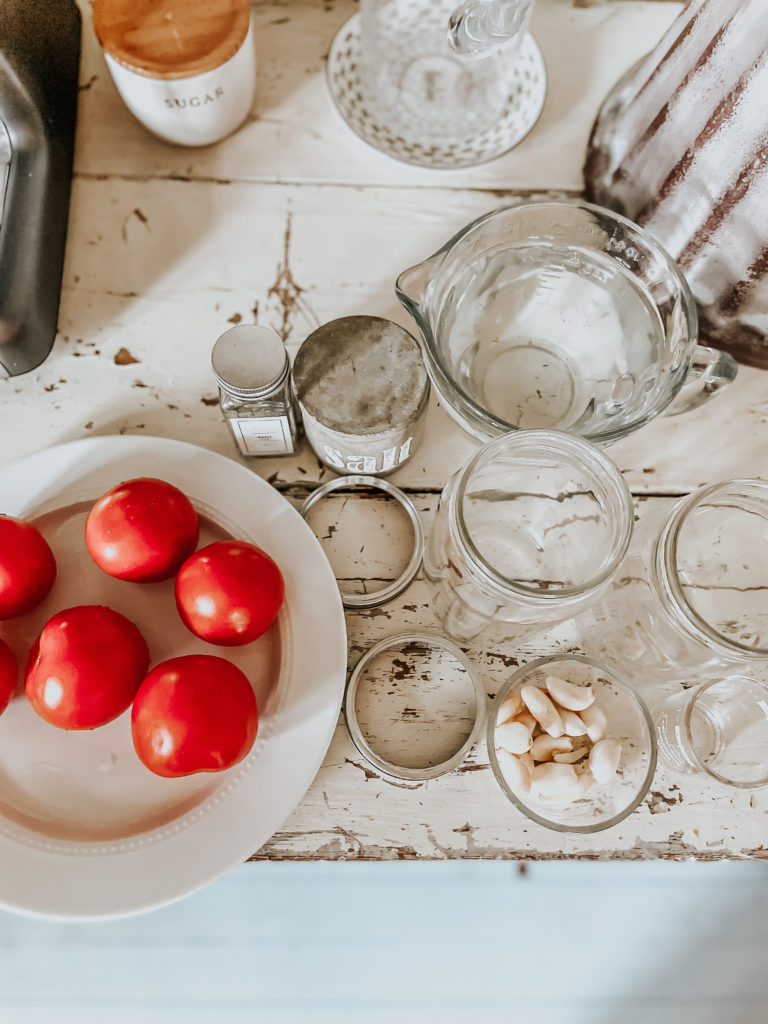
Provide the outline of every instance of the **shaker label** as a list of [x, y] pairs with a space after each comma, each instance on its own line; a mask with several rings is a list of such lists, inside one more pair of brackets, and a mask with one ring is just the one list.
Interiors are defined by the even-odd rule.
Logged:
[[290, 454], [294, 450], [288, 418], [284, 417], [246, 418], [234, 418], [229, 421], [241, 452], [245, 455], [261, 455]]

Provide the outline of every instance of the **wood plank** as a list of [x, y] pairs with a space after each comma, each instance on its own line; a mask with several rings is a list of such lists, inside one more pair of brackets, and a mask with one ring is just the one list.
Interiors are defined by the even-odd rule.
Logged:
[[335, 32], [358, 8], [352, 0], [287, 0], [253, 4], [254, 34], [259, 70], [256, 105], [252, 118], [242, 129], [218, 145], [196, 150], [171, 146], [151, 137], [126, 109], [111, 82], [92, 29], [89, 5], [83, 0], [84, 36], [76, 165], [78, 174], [141, 177], [176, 177], [215, 180], [326, 182], [473, 188], [580, 188], [583, 155], [589, 129], [601, 101], [622, 72], [652, 47], [680, 8], [680, 4], [632, 0], [584, 10], [568, 0], [538, 0], [532, 25], [548, 69], [548, 94], [545, 108], [534, 132], [510, 153], [486, 165], [460, 171], [436, 172], [402, 165], [369, 148], [346, 127], [331, 104], [324, 82], [325, 59]]
[[[764, 858], [764, 817], [768, 807], [768, 791], [734, 791], [697, 776], [671, 773], [660, 767], [644, 803], [620, 825], [591, 836], [562, 835], [529, 822], [506, 801], [490, 771], [483, 742], [460, 767], [442, 778], [420, 784], [390, 780], [361, 758], [341, 721], [325, 762], [299, 808], [258, 854], [258, 858], [385, 860], [421, 858], [534, 858], [639, 859], [660, 857], [678, 859]], [[366, 522], [378, 505], [382, 522], [381, 530], [366, 528], [372, 544], [361, 553], [354, 544], [345, 544], [341, 516], [354, 533], [343, 497], [332, 497], [317, 508], [316, 528], [333, 562], [344, 562], [347, 578], [365, 579], [372, 590], [402, 539], [401, 525], [384, 500], [367, 499]], [[429, 585], [420, 577], [401, 597], [381, 608], [347, 612], [350, 667], [367, 649], [382, 638], [415, 629], [440, 632], [431, 610]], [[578, 626], [571, 621], [532, 637], [484, 649], [461, 645], [478, 669], [491, 700], [514, 669], [535, 657], [577, 649]], [[646, 679], [641, 666], [624, 666], [649, 706], [679, 685]], [[436, 495], [418, 494], [417, 506], [428, 531], [435, 511]], [[643, 499], [638, 506], [639, 517], [673, 505], [672, 499]], [[390, 717], [385, 703], [390, 686], [381, 686], [382, 701], [378, 715], [370, 715], [385, 731]], [[443, 699], [447, 692], [440, 682], [425, 682]]]
[[[397, 273], [433, 252], [456, 230], [497, 203], [479, 191], [288, 186], [218, 185], [202, 182], [79, 179], [75, 182], [58, 338], [52, 354], [39, 370], [20, 378], [0, 379], [0, 412], [8, 426], [0, 438], [0, 464], [47, 445], [94, 433], [132, 432], [176, 437], [237, 457], [219, 410], [209, 359], [214, 338], [233, 323], [259, 321], [281, 331], [292, 353], [318, 323], [355, 312], [384, 316], [416, 330], [393, 293]], [[738, 476], [768, 476], [768, 448], [761, 441], [768, 418], [768, 400], [762, 371], [743, 368], [735, 384], [705, 407], [680, 417], [659, 419], [609, 450], [635, 492], [655, 494], [683, 493], [703, 483]], [[477, 447], [433, 401], [422, 446], [392, 480], [405, 487], [437, 489]], [[280, 485], [321, 481], [328, 476], [307, 446], [298, 460], [249, 460], [253, 469]]]

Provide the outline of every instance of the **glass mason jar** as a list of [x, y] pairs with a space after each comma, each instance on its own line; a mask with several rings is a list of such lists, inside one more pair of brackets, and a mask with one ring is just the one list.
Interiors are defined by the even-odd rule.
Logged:
[[607, 586], [627, 551], [633, 526], [633, 501], [619, 470], [600, 450], [580, 439], [562, 432], [533, 430], [506, 435], [489, 442], [448, 482], [442, 494], [424, 557], [425, 575], [434, 587], [432, 607], [445, 633], [460, 641], [473, 641], [493, 628], [494, 641], [571, 617], [592, 603]]
[[653, 514], [637, 527], [626, 563], [606, 594], [579, 621], [583, 650], [631, 673], [642, 672], [643, 678], [678, 679], [684, 676], [709, 677], [768, 660], [768, 481], [742, 479], [706, 486], [680, 501], [672, 510]]

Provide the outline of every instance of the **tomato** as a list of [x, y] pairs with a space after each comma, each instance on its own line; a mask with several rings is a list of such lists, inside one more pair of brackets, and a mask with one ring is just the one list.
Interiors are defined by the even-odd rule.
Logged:
[[162, 480], [151, 478], [138, 478], [119, 484], [96, 501], [89, 513], [85, 528], [85, 542], [93, 561], [106, 573], [121, 580], [144, 583], [171, 578], [197, 545], [199, 533], [198, 518], [190, 501], [178, 488]]
[[5, 515], [0, 515], [0, 620], [8, 619], [28, 612], [37, 606], [48, 594], [53, 586], [56, 576], [56, 563], [51, 549], [39, 531], [28, 522]]
[[221, 771], [243, 760], [253, 745], [258, 727], [258, 711], [256, 699], [248, 679], [240, 669], [225, 659], [209, 655], [189, 655], [168, 660], [156, 666], [141, 684], [133, 704], [131, 720], [133, 743], [139, 758], [155, 774], [166, 777], [178, 777], [196, 773]]
[[8, 645], [0, 639], [0, 714], [6, 708], [15, 690], [18, 680], [18, 670], [15, 658], [12, 651]]
[[146, 642], [136, 626], [124, 616], [105, 606], [77, 606], [59, 612], [47, 622], [31, 650], [25, 676], [26, 694], [34, 710], [49, 723], [64, 729], [92, 729], [111, 721], [128, 708], [149, 667], [149, 652]]
[[279, 568], [266, 553], [254, 545], [240, 541], [219, 541], [200, 549], [184, 563], [178, 573], [175, 590], [177, 607], [183, 621], [195, 635], [213, 644], [224, 646], [237, 646], [253, 641], [264, 633], [275, 619], [284, 598], [284, 581]]

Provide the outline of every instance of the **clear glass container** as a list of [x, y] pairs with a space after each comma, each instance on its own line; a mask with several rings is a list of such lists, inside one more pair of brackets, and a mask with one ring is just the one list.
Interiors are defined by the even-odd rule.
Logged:
[[658, 736], [659, 757], [667, 768], [684, 773], [705, 773], [721, 783], [739, 788], [752, 788], [768, 784], [768, 686], [757, 680], [742, 676], [730, 676], [684, 690], [667, 697], [654, 707], [652, 713]]
[[579, 438], [553, 431], [527, 431], [502, 437], [488, 443], [445, 485], [424, 556], [424, 572], [434, 589], [431, 606], [445, 633], [461, 641], [475, 641], [493, 629], [495, 641], [568, 618], [589, 605], [608, 584], [627, 551], [633, 525], [633, 501], [619, 470], [601, 451]]
[[582, 649], [630, 673], [637, 672], [660, 680], [717, 676], [768, 661], [768, 482], [745, 479], [710, 485], [681, 500], [672, 511], [660, 511], [638, 524], [627, 559], [607, 592], [578, 620]]
[[279, 456], [296, 453], [299, 429], [288, 354], [279, 336], [269, 328], [241, 324], [228, 330], [217, 340], [212, 353], [212, 366], [219, 386], [220, 404], [241, 453], [246, 456]]
[[567, 430], [602, 446], [621, 439], [665, 411], [682, 412], [707, 400], [735, 377], [737, 366], [731, 357], [697, 345], [697, 312], [685, 280], [672, 259], [651, 236], [622, 216], [583, 202], [536, 202], [497, 209], [467, 225], [430, 258], [402, 273], [396, 283], [397, 296], [419, 324], [427, 368], [444, 407], [465, 430], [484, 441], [514, 430], [537, 428]]
[[393, 133], [417, 144], [436, 145], [466, 141], [500, 118], [509, 99], [512, 71], [518, 47], [530, 19], [533, 0], [476, 0], [459, 5], [453, 0], [360, 0], [362, 25], [361, 74], [364, 98], [378, 119]]
[[[622, 676], [599, 662], [577, 655], [538, 658], [519, 669], [497, 694], [494, 713], [489, 718], [487, 741], [490, 765], [497, 782], [508, 799], [526, 816], [541, 825], [560, 832], [594, 833], [616, 825], [629, 815], [645, 798], [655, 773], [657, 757], [656, 735], [650, 713], [642, 699]], [[496, 734], [498, 711], [511, 695], [531, 685], [543, 688], [551, 675], [591, 690], [595, 693], [594, 705], [605, 715], [605, 738], [618, 741], [622, 746], [617, 768], [608, 781], [591, 783], [584, 795], [576, 799], [537, 798], [514, 778], [506, 765], [504, 754], [499, 752]]]

